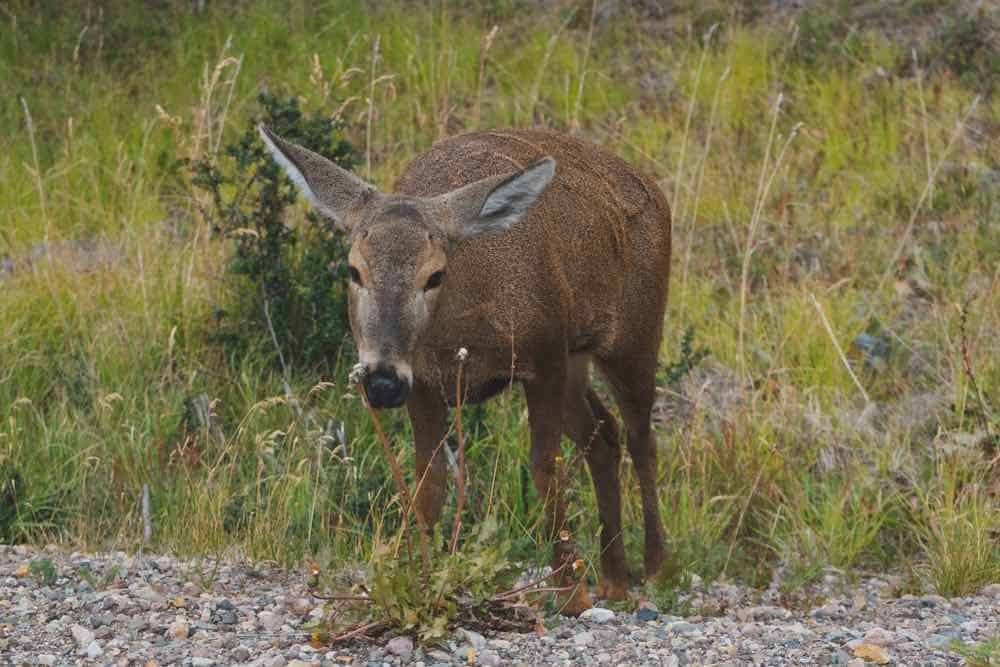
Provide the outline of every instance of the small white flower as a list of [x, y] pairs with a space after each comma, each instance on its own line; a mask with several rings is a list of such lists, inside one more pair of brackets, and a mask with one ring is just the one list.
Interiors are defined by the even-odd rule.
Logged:
[[367, 373], [363, 364], [359, 363], [354, 365], [349, 375], [349, 381], [353, 384], [359, 384], [363, 382]]
[[469, 353], [466, 347], [460, 347], [457, 353], [456, 358], [459, 362], [464, 362], [468, 360]]

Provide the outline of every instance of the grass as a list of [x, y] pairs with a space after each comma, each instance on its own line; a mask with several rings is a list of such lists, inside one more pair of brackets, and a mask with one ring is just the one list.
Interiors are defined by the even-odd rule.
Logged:
[[[142, 544], [141, 487], [151, 487], [152, 548], [202, 556], [234, 552], [293, 565], [309, 556], [339, 567], [364, 559], [400, 525], [400, 502], [365, 409], [347, 384], [349, 351], [333, 350], [325, 369], [296, 371], [286, 388], [270, 342], [238, 354], [216, 343], [216, 309], [226, 298], [228, 242], [211, 238], [176, 158], [208, 157], [247, 126], [259, 90], [298, 95], [306, 108], [338, 114], [376, 182], [388, 186], [409, 159], [442, 137], [467, 128], [538, 124], [577, 131], [657, 175], [674, 208], [674, 276], [662, 361], [664, 396], [675, 416], [660, 423], [662, 497], [672, 551], [682, 573], [766, 582], [781, 563], [797, 582], [809, 582], [827, 566], [859, 571], [917, 569], [924, 588], [961, 595], [1000, 578], [1000, 465], [997, 460], [1000, 302], [1000, 155], [991, 53], [974, 52], [958, 62], [914, 59], [904, 43], [877, 31], [839, 33], [847, 17], [806, 17], [811, 40], [826, 40], [818, 56], [803, 57], [787, 21], [737, 22], [728, 12], [710, 35], [694, 9], [651, 23], [626, 12], [592, 26], [587, 10], [563, 5], [544, 11], [502, 1], [481, 12], [437, 2], [420, 7], [341, 0], [285, 3], [215, 3], [196, 17], [187, 3], [159, 3], [155, 21], [123, 2], [114, 10], [45, 16], [29, 3], [6, 3], [0, 16], [0, 259], [5, 257], [0, 316], [0, 540], [66, 543], [91, 548]], [[465, 513], [472, 524], [493, 512], [514, 559], [541, 560], [539, 510], [528, 472], [526, 414], [517, 392], [466, 412], [470, 477]], [[590, 482], [569, 451], [572, 506], [589, 561], [597, 562], [598, 524]], [[625, 467], [627, 545], [637, 565], [641, 542], [638, 489]], [[405, 415], [382, 416], [407, 471], [413, 471]], [[689, 329], [709, 357], [685, 365], [679, 345]], [[863, 333], [880, 341], [885, 353], [868, 357], [853, 343]], [[195, 417], [199, 400], [215, 413], [210, 425]]]

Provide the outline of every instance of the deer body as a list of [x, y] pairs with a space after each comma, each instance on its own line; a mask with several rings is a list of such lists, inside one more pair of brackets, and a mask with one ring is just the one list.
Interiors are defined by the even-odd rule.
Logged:
[[[649, 426], [670, 265], [670, 218], [667, 202], [655, 183], [616, 157], [568, 135], [538, 130], [483, 131], [456, 136], [435, 145], [408, 165], [393, 194], [383, 194], [316, 155], [261, 130], [266, 143], [318, 208], [348, 232], [351, 238], [351, 325], [367, 373], [366, 390], [375, 407], [395, 407], [405, 401], [413, 427], [418, 471], [417, 509], [429, 525], [439, 517], [446, 490], [446, 466], [438, 445], [447, 433], [449, 404], [455, 402], [458, 348], [469, 350], [462, 368], [463, 401], [484, 400], [516, 381], [524, 386], [531, 432], [532, 472], [538, 492], [548, 505], [550, 534], [557, 537], [565, 527], [565, 511], [556, 466], [561, 435], [569, 436], [584, 452], [595, 485], [602, 528], [602, 595], [620, 600], [628, 592], [621, 528], [619, 465], [622, 450], [616, 421], [590, 386], [590, 366], [596, 365], [614, 392], [626, 427], [628, 447], [637, 471], [643, 504], [647, 577], [655, 574], [665, 557], [656, 486], [656, 450]], [[581, 587], [564, 600], [566, 613], [580, 613], [590, 602]], [[555, 538], [554, 568], [575, 556], [572, 542]]]

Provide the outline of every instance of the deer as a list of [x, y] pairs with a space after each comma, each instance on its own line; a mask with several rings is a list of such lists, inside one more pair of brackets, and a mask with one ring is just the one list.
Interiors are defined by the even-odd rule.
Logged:
[[[527, 403], [532, 480], [541, 499], [552, 550], [552, 566], [563, 592], [558, 600], [565, 615], [579, 615], [593, 604], [585, 581], [566, 567], [579, 552], [567, 526], [567, 510], [559, 480], [561, 437], [566, 435], [583, 454], [595, 489], [600, 525], [600, 572], [596, 593], [601, 599], [627, 600], [629, 583], [623, 538], [620, 470], [622, 447], [618, 423], [590, 382], [592, 367], [600, 373], [618, 406], [639, 485], [643, 516], [645, 577], [655, 578], [666, 558], [657, 487], [657, 451], [650, 424], [671, 263], [671, 217], [668, 202], [654, 180], [611, 153], [571, 135], [543, 129], [471, 131], [442, 140], [407, 163], [392, 192], [384, 192], [314, 152], [282, 139], [262, 124], [257, 127], [265, 146], [316, 211], [348, 236], [348, 317], [363, 374], [363, 390], [370, 405], [377, 410], [406, 406], [414, 440], [417, 487], [413, 503], [424, 526], [433, 526], [440, 517], [447, 490], [447, 465], [439, 445], [446, 439], [459, 371], [466, 403], [484, 401], [518, 382]], [[460, 347], [467, 355], [460, 371], [455, 362]]]

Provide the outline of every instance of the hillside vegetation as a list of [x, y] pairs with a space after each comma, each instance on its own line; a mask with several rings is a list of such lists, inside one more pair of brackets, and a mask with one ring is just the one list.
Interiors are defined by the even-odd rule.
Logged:
[[[245, 274], [233, 273], [234, 231], [217, 233], [209, 192], [192, 184], [192, 161], [234, 169], [227, 151], [263, 112], [258, 96], [295, 97], [306, 116], [334, 118], [358, 173], [388, 189], [407, 161], [437, 139], [471, 128], [541, 125], [578, 133], [655, 174], [673, 207], [675, 252], [656, 418], [661, 452], [662, 504], [676, 570], [662, 588], [682, 587], [692, 574], [767, 583], [778, 567], [790, 590], [832, 568], [900, 573], [903, 589], [961, 594], [1000, 579], [1000, 110], [997, 14], [984, 2], [818, 3], [799, 13], [762, 3], [628, 3], [553, 2], [421, 3], [363, 0], [211, 2], [198, 14], [190, 2], [70, 3], [71, 11], [50, 12], [44, 3], [14, 0], [0, 9], [0, 540], [135, 549], [143, 542], [142, 489], [149, 488], [150, 549], [197, 555], [239, 554], [294, 565], [309, 557], [334, 570], [361, 561], [400, 524], [400, 500], [367, 412], [346, 379], [354, 354], [350, 340], [310, 358], [282, 320], [269, 331]], [[467, 527], [494, 517], [513, 561], [544, 562], [541, 513], [528, 470], [527, 417], [517, 389], [463, 414], [469, 461]], [[565, 458], [577, 536], [596, 566], [599, 520], [583, 460], [567, 442]], [[637, 488], [627, 461], [624, 480], [628, 554], [640, 570], [641, 529]], [[412, 475], [412, 449], [404, 412], [380, 417], [406, 472]], [[286, 224], [308, 238], [307, 206], [288, 208]], [[232, 319], [241, 307], [253, 309], [259, 327]]]

